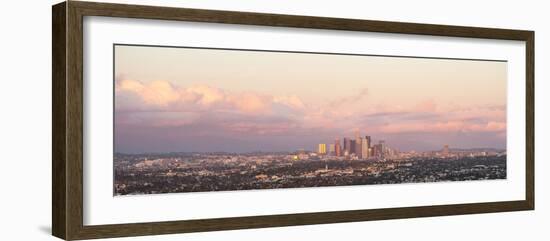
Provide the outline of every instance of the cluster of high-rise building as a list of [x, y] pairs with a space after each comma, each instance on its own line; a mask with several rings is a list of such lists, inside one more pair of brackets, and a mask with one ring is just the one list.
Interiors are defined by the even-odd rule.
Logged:
[[318, 145], [318, 155], [330, 155], [338, 157], [350, 157], [354, 156], [360, 159], [367, 159], [373, 157], [377, 157], [382, 158], [389, 154], [391, 154], [393, 151], [387, 147], [384, 140], [380, 140], [378, 144], [373, 144], [372, 141], [371, 136], [367, 135], [363, 137], [356, 131], [354, 140], [353, 138], [344, 137], [342, 144], [339, 138], [335, 139], [334, 144], [329, 144], [327, 149], [327, 144], [323, 143]]

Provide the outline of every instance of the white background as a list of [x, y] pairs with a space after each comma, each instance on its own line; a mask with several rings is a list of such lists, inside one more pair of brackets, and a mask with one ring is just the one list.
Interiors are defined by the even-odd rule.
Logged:
[[[163, 1], [173, 6], [310, 15], [478, 26], [507, 28], [530, 29], [536, 31], [536, 117], [537, 129], [536, 148], [543, 151], [536, 152], [536, 211], [383, 221], [262, 229], [159, 236], [154, 240], [308, 240], [331, 240], [344, 238], [348, 240], [382, 239], [463, 240], [547, 240], [549, 236], [546, 229], [550, 221], [549, 176], [545, 173], [550, 167], [547, 161], [550, 157], [544, 150], [548, 143], [543, 141], [550, 128], [544, 124], [549, 122], [550, 110], [542, 105], [550, 99], [545, 93], [549, 86], [550, 70], [543, 68], [549, 65], [550, 30], [546, 22], [550, 21], [544, 1], [520, 1], [507, 3], [503, 1], [387, 1], [374, 3], [363, 1], [220, 1], [169, 1]], [[0, 107], [2, 115], [0, 119], [0, 136], [2, 160], [0, 178], [2, 190], [0, 205], [0, 240], [56, 240], [50, 236], [51, 202], [51, 76], [50, 5], [56, 2], [42, 1], [4, 2], [0, 21], [2, 33], [0, 49], [1, 68]], [[152, 240], [151, 236], [127, 240]], [[136, 3], [147, 1], [132, 1]]]
[[[228, 217], [365, 209], [521, 200], [525, 200], [525, 46], [524, 42], [407, 35], [285, 28], [204, 23], [174, 22], [154, 20], [88, 17], [84, 21], [84, 193], [84, 225], [149, 222]], [[193, 46], [226, 48], [326, 52], [435, 57], [448, 57], [472, 59], [494, 59], [507, 60], [507, 77], [509, 90], [507, 108], [507, 180], [389, 185], [365, 185], [357, 186], [221, 192], [187, 193], [159, 195], [145, 195], [118, 197], [112, 198], [113, 179], [105, 177], [113, 176], [113, 94], [113, 43], [124, 43], [175, 46]]]

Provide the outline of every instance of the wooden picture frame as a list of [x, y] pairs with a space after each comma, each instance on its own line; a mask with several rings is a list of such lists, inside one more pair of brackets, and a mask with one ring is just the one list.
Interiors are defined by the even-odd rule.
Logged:
[[[534, 31], [529, 31], [425, 24], [300, 16], [174, 8], [72, 1], [68, 1], [53, 6], [52, 23], [52, 57], [53, 105], [52, 190], [52, 232], [54, 236], [68, 240], [166, 234], [223, 230], [274, 227], [408, 218], [528, 210], [534, 210]], [[524, 41], [526, 45], [525, 53], [526, 67], [526, 114], [525, 199], [509, 201], [482, 203], [357, 210], [292, 214], [159, 222], [87, 226], [83, 224], [83, 72], [83, 16], [102, 16], [122, 18], [137, 18], [182, 21], [305, 28], [407, 34]]]

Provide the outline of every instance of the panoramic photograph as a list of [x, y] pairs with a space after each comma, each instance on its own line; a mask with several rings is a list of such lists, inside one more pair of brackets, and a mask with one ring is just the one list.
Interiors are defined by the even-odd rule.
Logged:
[[325, 53], [130, 45], [116, 44], [114, 48], [114, 171], [113, 192], [114, 196], [129, 195], [339, 186], [490, 180], [506, 179], [506, 137], [507, 61]]

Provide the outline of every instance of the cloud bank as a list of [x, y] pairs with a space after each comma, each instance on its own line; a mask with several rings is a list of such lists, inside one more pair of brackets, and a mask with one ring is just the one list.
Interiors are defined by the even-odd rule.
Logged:
[[[442, 143], [464, 143], [470, 139], [483, 136], [484, 142], [476, 144], [491, 147], [505, 145], [506, 119], [506, 106], [462, 106], [454, 104], [442, 103], [429, 99], [416, 103], [407, 103], [397, 106], [371, 102], [367, 87], [347, 96], [336, 98], [327, 97], [326, 101], [317, 103], [306, 102], [298, 95], [275, 95], [253, 91], [235, 92], [205, 85], [176, 86], [167, 81], [156, 81], [144, 83], [139, 81], [119, 78], [115, 84], [115, 140], [117, 151], [126, 152], [170, 151], [253, 151], [257, 150], [288, 151], [300, 148], [312, 149], [318, 143], [325, 143], [350, 134], [354, 130], [358, 129], [364, 134], [368, 133], [376, 138], [387, 138], [389, 142], [402, 149], [434, 148]], [[414, 136], [423, 136], [430, 139], [422, 142], [413, 141]]]

